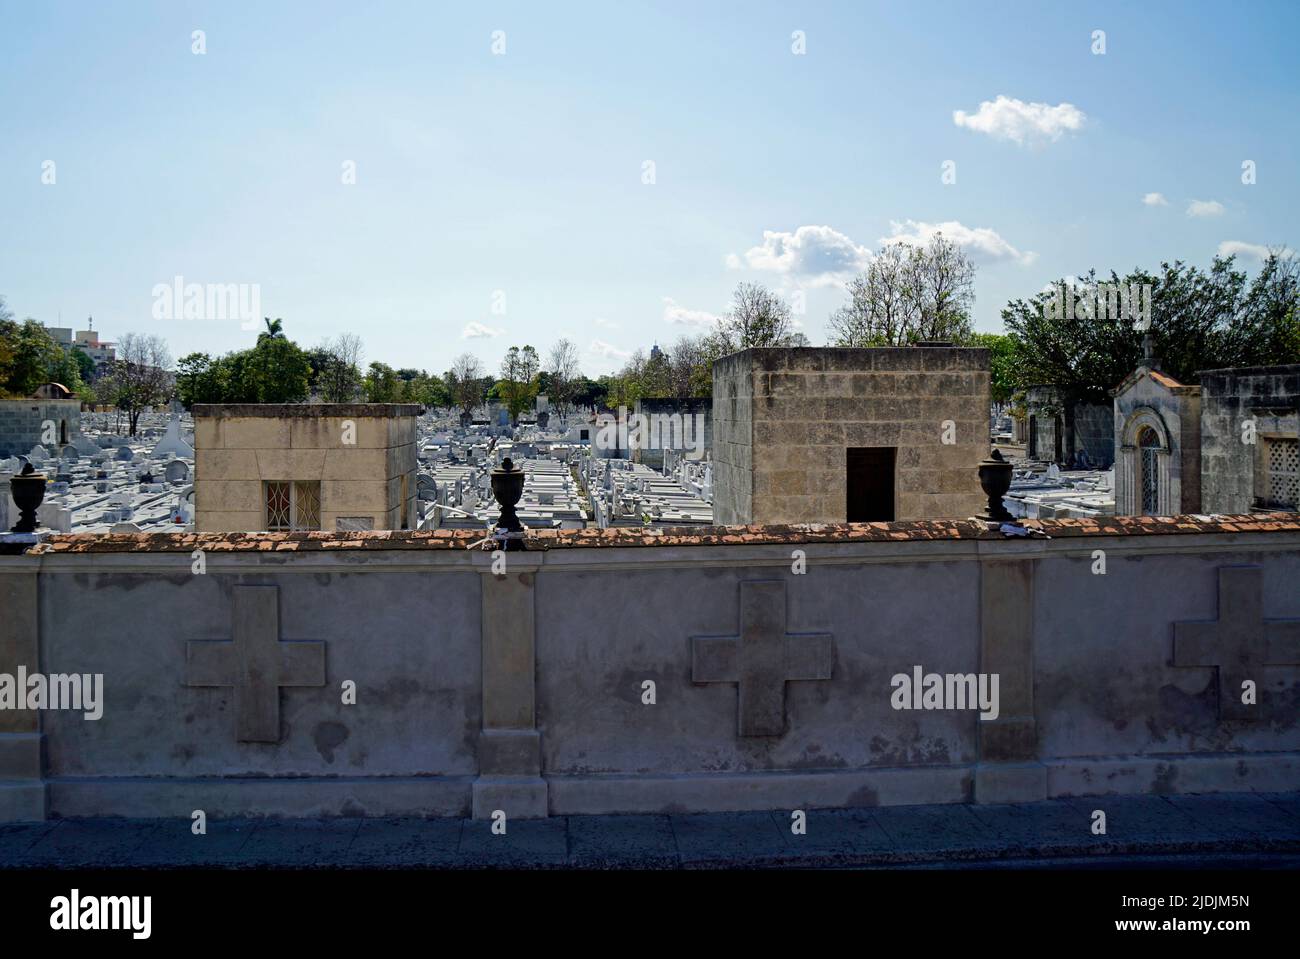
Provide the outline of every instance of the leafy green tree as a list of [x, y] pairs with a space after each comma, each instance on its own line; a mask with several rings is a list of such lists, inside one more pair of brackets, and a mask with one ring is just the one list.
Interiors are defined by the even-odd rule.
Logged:
[[231, 392], [235, 395], [227, 402], [262, 403], [295, 403], [305, 401], [309, 394], [310, 363], [305, 352], [293, 342], [282, 336], [260, 336], [255, 348], [234, 355], [231, 359]]
[[6, 317], [0, 320], [0, 394], [21, 397], [30, 396], [37, 387], [49, 381], [51, 368], [62, 369], [66, 358], [61, 347], [36, 320], [28, 318], [20, 324]]
[[372, 362], [365, 377], [364, 388], [368, 401], [374, 403], [393, 403], [402, 401], [403, 382], [391, 367], [381, 362]]
[[[1216, 257], [1207, 271], [1179, 262], [1161, 264], [1159, 271], [1134, 270], [1122, 278], [1112, 270], [1105, 289], [1093, 269], [1071, 288], [1063, 282], [1026, 300], [1012, 300], [1002, 312], [1005, 327], [1013, 337], [1018, 384], [1051, 383], [1059, 386], [1065, 399], [1109, 403], [1109, 392], [1141, 363], [1143, 331], [1133, 317], [1116, 308], [1106, 290], [1150, 288], [1150, 331], [1164, 371], [1184, 383], [1195, 383], [1200, 370], [1237, 366], [1300, 363], [1300, 262], [1277, 251], [1266, 260], [1252, 281], [1234, 266], [1234, 257]], [[1141, 297], [1130, 296], [1130, 313], [1141, 313]], [[1065, 309], [1063, 291], [1067, 291], [1074, 309]]]
[[537, 394], [537, 385], [536, 378], [540, 368], [540, 361], [536, 351], [530, 344], [523, 347], [511, 347], [502, 362], [501, 370], [500, 391], [503, 401], [506, 405], [513, 423], [517, 423], [519, 415], [533, 402]]
[[70, 351], [72, 357], [77, 364], [80, 378], [84, 383], [89, 383], [95, 379], [96, 373], [96, 368], [94, 360], [80, 348], [74, 347]]
[[79, 393], [84, 382], [82, 378], [80, 365], [70, 351], [65, 351], [60, 347], [51, 361], [46, 373], [46, 381], [55, 382], [64, 386], [73, 393]]
[[976, 333], [969, 338], [966, 345], [988, 349], [990, 356], [990, 380], [992, 401], [1000, 406], [1007, 404], [1017, 389], [1015, 353], [1015, 344], [1012, 338], [1006, 334]]
[[327, 340], [307, 355], [312, 368], [310, 386], [311, 392], [327, 403], [344, 403], [353, 401], [364, 388], [364, 379], [359, 367], [362, 351], [361, 339], [353, 334], [343, 334], [333, 340]]

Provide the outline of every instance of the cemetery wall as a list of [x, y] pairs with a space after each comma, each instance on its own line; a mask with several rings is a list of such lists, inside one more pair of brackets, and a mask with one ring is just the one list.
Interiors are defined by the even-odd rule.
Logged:
[[[1300, 514], [1275, 518], [1047, 520], [1033, 524], [1053, 538], [1009, 539], [960, 522], [666, 531], [633, 529], [545, 531], [495, 569], [492, 553], [466, 549], [480, 531], [324, 534], [59, 536], [24, 556], [0, 556], [0, 672], [103, 674], [102, 717], [88, 721], [81, 712], [0, 710], [0, 820], [67, 816], [316, 815], [513, 815], [823, 807], [928, 802], [999, 802], [1072, 795], [1297, 789], [1300, 779]], [[921, 674], [999, 676], [996, 718], [955, 703], [899, 698], [895, 678]], [[1257, 684], [1256, 703], [1241, 703], [1243, 679]], [[1261, 619], [1238, 623], [1234, 613], [1256, 609]]]

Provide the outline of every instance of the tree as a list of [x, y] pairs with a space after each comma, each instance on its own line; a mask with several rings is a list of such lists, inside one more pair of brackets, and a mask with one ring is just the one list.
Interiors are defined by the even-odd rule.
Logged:
[[[51, 379], [51, 368], [62, 370], [66, 358], [62, 349], [41, 324], [30, 318], [18, 323], [9, 318], [0, 318], [0, 394], [21, 397], [30, 396], [37, 387]], [[71, 388], [76, 384], [65, 384]]]
[[116, 384], [115, 405], [128, 414], [130, 436], [136, 435], [139, 417], [144, 410], [158, 406], [167, 401], [173, 391], [173, 379], [168, 370], [172, 361], [165, 341], [159, 336], [151, 334], [126, 333], [118, 342], [113, 374]]
[[572, 341], [563, 337], [552, 348], [549, 356], [548, 369], [549, 377], [544, 389], [550, 401], [561, 414], [567, 413], [573, 402], [577, 382], [580, 375], [578, 349]]
[[258, 339], [259, 344], [266, 339], [284, 339], [285, 335], [282, 331], [282, 320], [278, 318], [273, 321], [269, 318], [264, 318], [264, 322], [266, 326], [266, 330], [260, 333]]
[[451, 396], [452, 403], [466, 416], [471, 415], [474, 408], [483, 403], [484, 391], [482, 380], [484, 371], [480, 360], [471, 353], [464, 353], [456, 358], [446, 376], [446, 384]]
[[[1066, 400], [1110, 403], [1109, 392], [1141, 363], [1143, 332], [1132, 316], [1114, 308], [1113, 291], [1150, 289], [1150, 330], [1163, 372], [1185, 383], [1195, 383], [1200, 370], [1237, 366], [1300, 363], [1300, 262], [1276, 250], [1266, 260], [1252, 282], [1234, 267], [1234, 257], [1216, 257], [1206, 272], [1180, 262], [1162, 263], [1156, 274], [1138, 269], [1121, 278], [1113, 270], [1108, 281], [1099, 281], [1094, 269], [1072, 286], [1061, 283], [1026, 300], [1013, 300], [1002, 311], [1003, 322], [1013, 338], [1019, 385], [1055, 383]], [[1140, 312], [1130, 293], [1128, 313]]]
[[924, 248], [902, 243], [887, 243], [872, 260], [866, 271], [853, 279], [848, 285], [849, 302], [831, 315], [829, 322], [833, 345], [844, 347], [902, 346], [925, 340], [964, 342], [972, 335], [970, 314], [974, 301], [974, 263], [961, 249], [939, 233]]
[[532, 402], [536, 395], [536, 384], [535, 379], [540, 367], [538, 355], [533, 347], [526, 345], [521, 348], [511, 347], [502, 361], [501, 370], [500, 392], [510, 414], [512, 423], [517, 423], [519, 414]]
[[990, 385], [992, 402], [1000, 408], [1009, 403], [1018, 386], [1016, 375], [1015, 356], [1015, 344], [1012, 337], [1004, 334], [984, 333], [971, 334], [968, 345], [988, 349], [990, 356]]
[[80, 377], [82, 381], [88, 383], [94, 380], [96, 373], [96, 369], [94, 361], [89, 355], [79, 348], [73, 347], [69, 353], [77, 365]]
[[732, 352], [753, 347], [774, 347], [785, 346], [794, 331], [789, 306], [778, 296], [759, 284], [741, 282], [735, 289], [731, 308], [719, 321], [717, 332]]
[[313, 374], [312, 389], [325, 403], [344, 403], [353, 401], [362, 388], [363, 379], [359, 366], [362, 355], [362, 340], [354, 334], [346, 333], [332, 340], [326, 340], [309, 354]]
[[232, 388], [237, 396], [228, 402], [263, 403], [296, 403], [305, 401], [309, 394], [309, 380], [311, 369], [306, 353], [295, 343], [282, 336], [259, 336], [259, 341], [253, 349], [232, 355]]
[[669, 350], [669, 374], [668, 395], [678, 399], [711, 395], [712, 386], [711, 359], [706, 348], [705, 338], [681, 336]]
[[386, 364], [378, 362], [372, 362], [365, 377], [364, 386], [368, 401], [374, 403], [391, 403], [400, 402], [403, 384], [393, 369]]
[[62, 385], [72, 392], [79, 394], [84, 383], [82, 378], [80, 365], [70, 350], [65, 351], [59, 346], [47, 369], [45, 379], [50, 382], [55, 382]]

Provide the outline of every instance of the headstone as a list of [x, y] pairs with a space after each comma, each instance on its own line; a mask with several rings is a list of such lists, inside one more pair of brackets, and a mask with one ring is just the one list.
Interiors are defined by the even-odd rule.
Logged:
[[173, 410], [173, 414], [162, 436], [152, 449], [150, 455], [155, 458], [162, 458], [169, 454], [179, 457], [194, 459], [194, 451], [191, 445], [185, 442], [181, 435], [179, 414]]
[[169, 483], [176, 484], [180, 484], [186, 482], [189, 477], [189, 467], [182, 461], [178, 459], [172, 461], [167, 464], [164, 470], [164, 476]]
[[130, 462], [134, 460], [134, 454], [129, 446], [122, 446], [117, 449], [114, 459], [123, 462]]
[[42, 464], [46, 462], [50, 459], [49, 455], [42, 445], [38, 444], [32, 448], [28, 455], [28, 459], [34, 464]]
[[42, 504], [37, 511], [37, 517], [38, 525], [61, 533], [71, 533], [72, 511], [56, 504], [47, 502]]

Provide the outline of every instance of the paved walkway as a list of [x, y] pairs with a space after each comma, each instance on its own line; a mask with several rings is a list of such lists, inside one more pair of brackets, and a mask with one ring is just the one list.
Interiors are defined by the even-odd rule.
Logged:
[[[0, 825], [0, 868], [158, 868], [181, 867], [264, 868], [434, 867], [441, 868], [685, 868], [857, 866], [1096, 866], [1149, 863], [1170, 866], [1209, 864], [1300, 869], [1300, 792], [1280, 794], [1104, 797], [1009, 805], [904, 806], [808, 812], [806, 835], [793, 835], [790, 812], [628, 816], [574, 816], [508, 823], [506, 836], [492, 835], [489, 822], [451, 819], [211, 820], [205, 836], [192, 836], [189, 820], [63, 820], [44, 823]], [[1097, 808], [1106, 812], [1106, 835], [1092, 834], [1092, 814]]]

